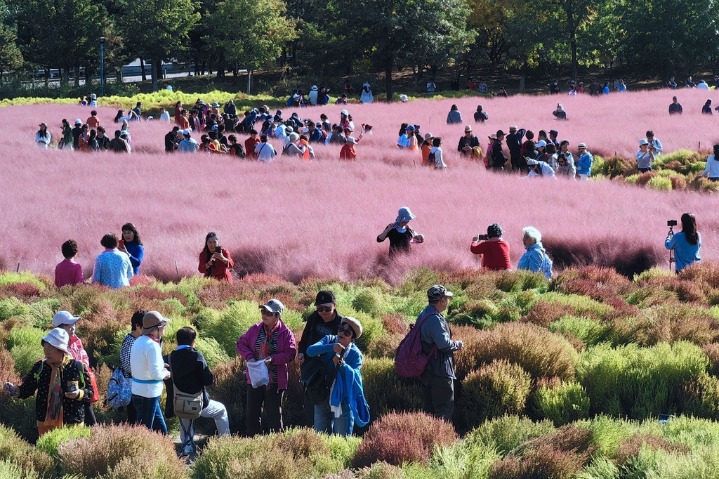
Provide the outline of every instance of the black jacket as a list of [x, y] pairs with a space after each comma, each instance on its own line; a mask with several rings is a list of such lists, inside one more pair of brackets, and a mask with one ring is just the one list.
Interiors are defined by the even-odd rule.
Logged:
[[308, 318], [298, 346], [298, 353], [305, 355], [308, 347], [317, 342], [327, 335], [337, 335], [339, 327], [343, 318], [340, 314], [336, 312], [335, 318], [326, 324], [315, 310]]
[[[86, 370], [79, 361], [71, 360], [60, 370], [63, 399], [63, 424], [84, 424], [84, 404], [90, 400], [93, 395], [93, 390]], [[41, 422], [45, 420], [47, 409], [49, 388], [52, 368], [44, 359], [35, 363], [30, 371], [23, 379], [22, 383], [19, 387], [19, 398], [25, 399], [37, 393], [36, 400], [36, 419]], [[81, 399], [70, 399], [64, 396], [69, 382], [76, 382], [82, 391]]]
[[167, 388], [166, 416], [170, 417], [174, 416], [172, 401], [175, 385], [180, 391], [191, 394], [203, 391], [203, 404], [206, 408], [210, 400], [207, 392], [206, 387], [214, 383], [214, 377], [208, 366], [202, 353], [193, 348], [185, 348], [183, 349], [174, 351], [165, 359], [171, 367], [172, 379], [165, 381]]

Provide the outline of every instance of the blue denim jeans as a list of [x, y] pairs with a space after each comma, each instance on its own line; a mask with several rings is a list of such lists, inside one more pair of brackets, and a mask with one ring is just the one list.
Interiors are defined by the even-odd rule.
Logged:
[[160, 406], [160, 397], [150, 398], [149, 398], [132, 394], [132, 403], [136, 410], [136, 424], [143, 424], [151, 430], [160, 432], [164, 435], [167, 435], [167, 427]]
[[342, 403], [342, 414], [336, 418], [330, 408], [329, 399], [321, 404], [314, 406], [314, 428], [316, 432], [323, 432], [327, 434], [335, 434], [341, 436], [349, 436], [353, 433], [354, 420], [349, 407], [347, 403]]

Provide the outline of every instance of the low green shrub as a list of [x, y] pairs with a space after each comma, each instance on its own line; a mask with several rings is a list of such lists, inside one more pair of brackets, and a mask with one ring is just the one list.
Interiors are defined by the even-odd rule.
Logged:
[[569, 342], [564, 338], [536, 325], [527, 323], [508, 323], [497, 325], [494, 329], [487, 331], [481, 331], [477, 340], [465, 345], [465, 350], [461, 353], [473, 363], [473, 368], [478, 368], [493, 361], [502, 359], [518, 364], [534, 378], [549, 377], [557, 376], [563, 379], [570, 379], [574, 377], [575, 365], [577, 354]]
[[44, 452], [38, 450], [22, 439], [12, 429], [0, 424], [0, 461], [5, 461], [14, 464], [25, 474], [36, 474], [40, 476], [49, 476], [53, 469], [53, 462], [50, 456]]
[[682, 397], [684, 401], [684, 413], [697, 417], [705, 418], [715, 420], [719, 420], [719, 378], [704, 373], [695, 379], [689, 382], [684, 385], [684, 393]]
[[672, 191], [672, 182], [669, 178], [665, 178], [660, 176], [655, 176], [657, 177], [652, 178], [648, 181], [647, 186], [652, 189], [662, 191]]
[[468, 375], [462, 383], [462, 393], [457, 405], [457, 412], [458, 418], [462, 418], [464, 428], [468, 430], [479, 425], [486, 420], [506, 415], [523, 415], [525, 410], [526, 402], [531, 390], [531, 377], [522, 367], [504, 360], [497, 360]]
[[465, 436], [465, 441], [469, 447], [495, 450], [503, 456], [513, 451], [525, 442], [551, 433], [555, 429], [550, 421], [544, 420], [536, 422], [524, 417], [514, 416], [504, 416], [504, 417], [488, 420]]
[[36, 446], [37, 449], [48, 454], [54, 458], [58, 458], [60, 445], [74, 439], [81, 438], [85, 438], [91, 436], [91, 429], [82, 425], [76, 426], [68, 426], [52, 430], [46, 433], [37, 441]]
[[589, 418], [590, 400], [584, 388], [575, 381], [566, 382], [554, 387], [539, 387], [534, 394], [534, 401], [537, 410], [541, 417], [551, 420], [555, 425], [559, 426], [582, 419]]
[[92, 428], [90, 436], [61, 444], [58, 451], [61, 474], [76, 474], [86, 477], [132, 477], [124, 475], [134, 470], [142, 477], [151, 477], [159, 479], [178, 479], [187, 477], [185, 465], [177, 458], [174, 444], [169, 436], [163, 436], [142, 426], [97, 426]]
[[[247, 438], [237, 436], [214, 438], [210, 440], [192, 469], [192, 479], [257, 479], [271, 477], [279, 479], [288, 479], [322, 477], [337, 473], [346, 467], [359, 442], [359, 438], [336, 438], [330, 439], [309, 429], [292, 429], [283, 433]], [[339, 447], [340, 441], [345, 443], [343, 447]]]
[[201, 332], [202, 337], [215, 339], [230, 357], [236, 356], [236, 345], [238, 338], [246, 332], [251, 326], [260, 321], [258, 306], [256, 302], [242, 301], [232, 301], [225, 309], [220, 311], [209, 308], [204, 308], [199, 311], [196, 318], [197, 325]]
[[40, 477], [36, 472], [32, 471], [24, 471], [21, 467], [14, 463], [6, 460], [0, 460], [0, 479], [39, 479]]
[[363, 363], [362, 370], [363, 385], [366, 399], [371, 408], [372, 419], [376, 419], [389, 412], [403, 412], [418, 411], [422, 409], [422, 389], [417, 381], [404, 380], [398, 377], [394, 368], [394, 358], [366, 358]]
[[457, 436], [451, 424], [423, 413], [390, 413], [383, 416], [372, 424], [363, 439], [353, 459], [353, 467], [367, 467], [376, 462], [384, 461], [397, 466], [410, 462], [427, 464], [436, 446], [448, 446], [457, 440]]
[[0, 299], [0, 321], [4, 321], [13, 317], [23, 316], [29, 314], [30, 310], [29, 306], [14, 296], [8, 298]]
[[22, 327], [20, 328], [13, 328], [10, 332], [8, 339], [8, 347], [15, 363], [15, 368], [19, 376], [23, 376], [29, 372], [35, 362], [44, 357], [44, 352], [41, 343], [42, 338], [45, 336], [45, 332], [36, 328], [30, 327]]
[[585, 317], [566, 315], [549, 325], [549, 331], [575, 338], [590, 346], [605, 341], [608, 337], [608, 325], [599, 321]]
[[663, 343], [647, 348], [641, 348], [636, 345], [629, 345], [613, 349], [606, 345], [600, 345], [583, 352], [578, 363], [577, 377], [589, 395], [592, 414], [606, 413], [615, 416], [626, 416], [631, 418], [640, 419], [660, 414], [677, 412], [683, 384], [699, 376], [706, 368], [708, 364], [707, 357], [698, 346], [684, 342], [678, 342], [672, 345]]
[[246, 426], [245, 414], [247, 385], [245, 373], [245, 366], [244, 359], [238, 358], [218, 366], [213, 369], [213, 373], [215, 377], [215, 383], [207, 389], [213, 399], [224, 404], [227, 410], [232, 433], [244, 433]]
[[567, 425], [548, 435], [526, 444], [518, 454], [511, 454], [495, 462], [491, 467], [489, 473], [489, 478], [567, 478], [572, 477], [582, 469], [589, 461], [594, 450], [592, 443], [592, 433], [589, 429], [573, 425]]
[[712, 343], [714, 344], [705, 344], [702, 348], [709, 360], [709, 368], [708, 372], [714, 376], [719, 377], [719, 344]]

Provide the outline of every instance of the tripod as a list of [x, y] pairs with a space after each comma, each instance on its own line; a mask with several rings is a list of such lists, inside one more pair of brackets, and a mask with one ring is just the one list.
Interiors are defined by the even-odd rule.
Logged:
[[[672, 263], [675, 263], [674, 254], [674, 248], [673, 248], [669, 250], [669, 266], [670, 272], [672, 269]], [[673, 230], [673, 226], [670, 226], [667, 238], [671, 238], [674, 234]]]

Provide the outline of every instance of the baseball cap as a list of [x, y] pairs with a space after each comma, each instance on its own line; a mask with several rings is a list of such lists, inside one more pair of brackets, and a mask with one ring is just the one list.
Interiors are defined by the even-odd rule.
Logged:
[[541, 140], [537, 142], [535, 146], [538, 148], [542, 147], [546, 147], [546, 142], [543, 140]]
[[429, 302], [438, 301], [446, 297], [452, 297], [453, 293], [449, 291], [442, 285], [435, 284], [427, 290], [427, 294]]
[[330, 304], [335, 303], [335, 297], [332, 291], [326, 290], [322, 290], [317, 293], [316, 299], [314, 305]]
[[281, 301], [277, 299], [271, 299], [266, 304], [258, 306], [259, 308], [272, 313], [280, 313], [286, 308]]
[[76, 323], [76, 322], [82, 318], [76, 317], [67, 311], [63, 310], [54, 315], [52, 322], [53, 327], [57, 328], [61, 325], [72, 325]]
[[527, 159], [527, 165], [530, 166], [534, 166], [539, 164], [540, 163], [536, 160], [532, 159]]

